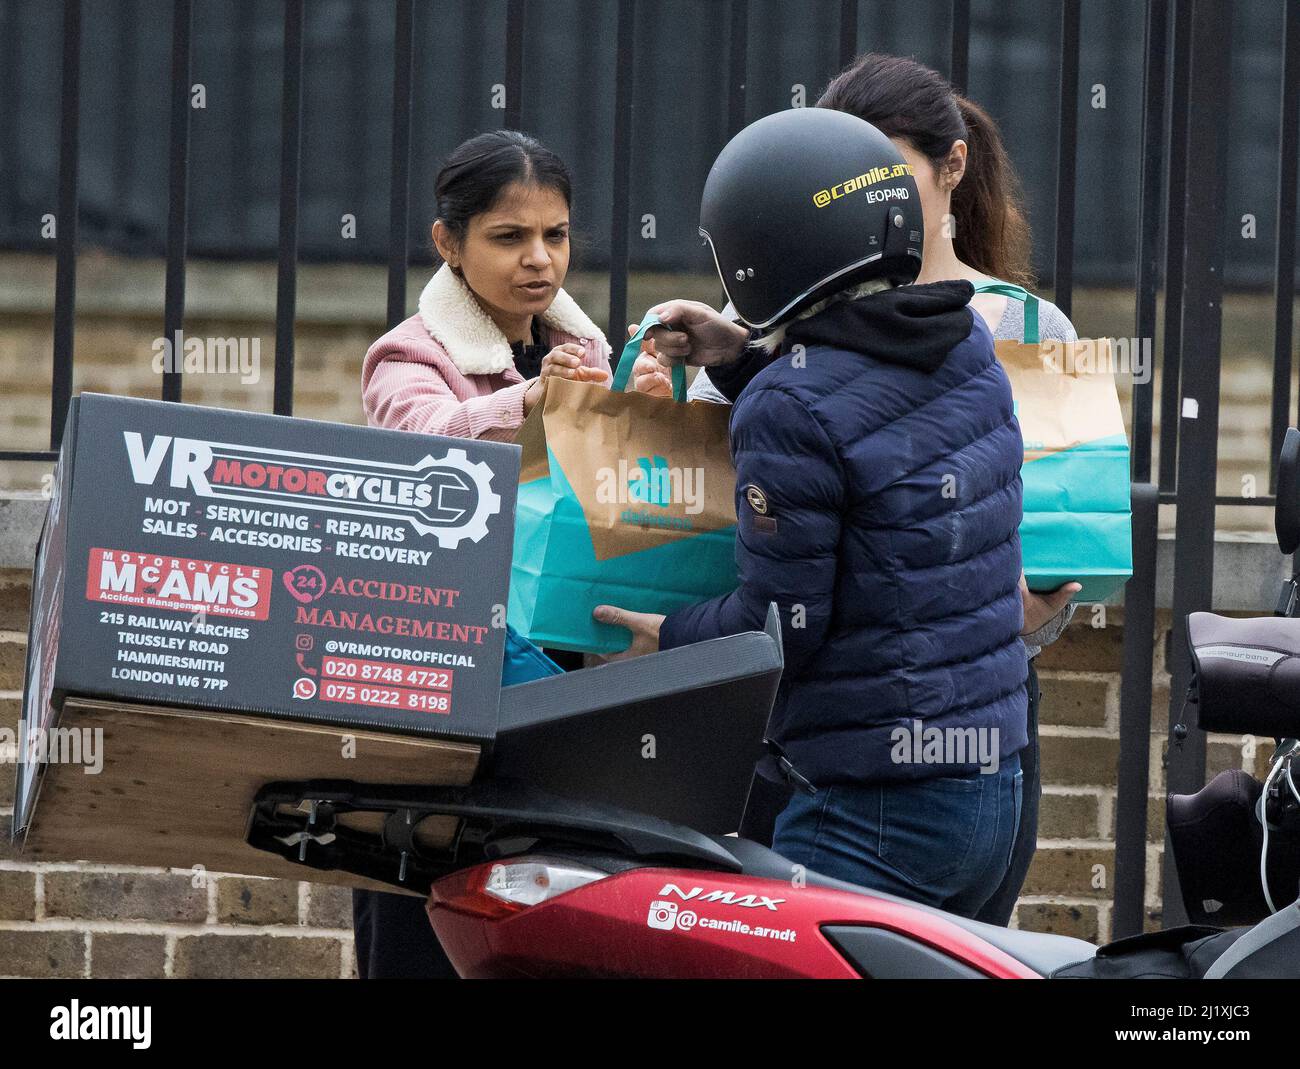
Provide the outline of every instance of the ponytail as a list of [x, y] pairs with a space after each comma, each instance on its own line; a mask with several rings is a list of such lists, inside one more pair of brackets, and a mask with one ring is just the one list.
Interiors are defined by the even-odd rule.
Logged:
[[959, 259], [985, 274], [1031, 289], [1035, 282], [1030, 263], [1030, 232], [1023, 209], [1023, 194], [1019, 178], [1006, 153], [996, 124], [980, 106], [962, 96], [954, 94], [967, 134], [968, 155], [964, 177], [952, 194], [952, 212], [955, 219], [954, 250]]
[[982, 108], [958, 94], [939, 73], [912, 59], [868, 52], [857, 59], [829, 84], [816, 105], [850, 113], [870, 122], [891, 138], [906, 139], [940, 170], [956, 139], [969, 145], [965, 172], [951, 199], [955, 221], [954, 250], [959, 259], [984, 274], [1031, 289], [1034, 283], [1030, 262], [1030, 238], [1020, 182], [1004, 148], [996, 123]]

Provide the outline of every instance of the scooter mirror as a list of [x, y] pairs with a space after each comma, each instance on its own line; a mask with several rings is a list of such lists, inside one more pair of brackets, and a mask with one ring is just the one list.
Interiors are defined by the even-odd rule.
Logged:
[[1277, 473], [1277, 488], [1275, 508], [1275, 530], [1279, 546], [1283, 554], [1290, 555], [1300, 546], [1300, 431], [1293, 427], [1287, 430], [1279, 458]]

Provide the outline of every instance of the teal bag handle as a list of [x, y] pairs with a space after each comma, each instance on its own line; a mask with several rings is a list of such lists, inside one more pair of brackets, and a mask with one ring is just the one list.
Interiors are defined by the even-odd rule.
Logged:
[[974, 285], [975, 293], [990, 292], [1000, 294], [1023, 302], [1025, 306], [1024, 313], [1024, 323], [1023, 342], [1027, 344], [1039, 344], [1041, 340], [1039, 324], [1039, 299], [1020, 286], [1002, 282], [985, 282]]
[[[615, 392], [623, 392], [627, 385], [642, 342], [648, 330], [662, 322], [657, 313], [647, 312], [638, 329], [629, 339], [625, 345], [615, 371], [611, 388]], [[677, 363], [672, 369], [672, 380], [674, 399], [680, 402], [686, 399], [685, 367]]]

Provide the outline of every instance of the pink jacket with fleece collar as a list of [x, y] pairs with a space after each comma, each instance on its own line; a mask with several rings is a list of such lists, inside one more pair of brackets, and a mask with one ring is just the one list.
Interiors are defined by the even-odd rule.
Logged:
[[[448, 436], [511, 442], [524, 419], [523, 396], [529, 384], [517, 373], [508, 341], [461, 280], [444, 263], [421, 293], [417, 313], [372, 343], [364, 361], [362, 375], [363, 404], [369, 426]], [[575, 342], [584, 348], [584, 364], [609, 371], [610, 348], [604, 336], [562, 288], [542, 317], [549, 346]]]

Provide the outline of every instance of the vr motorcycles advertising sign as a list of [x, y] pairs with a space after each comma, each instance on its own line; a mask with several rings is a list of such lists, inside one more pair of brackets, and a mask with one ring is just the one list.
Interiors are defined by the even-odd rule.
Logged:
[[73, 402], [36, 565], [23, 723], [25, 736], [14, 827], [22, 829], [33, 798], [41, 745], [66, 694], [232, 711], [471, 740], [490, 740], [496, 732], [519, 447], [84, 393]]

